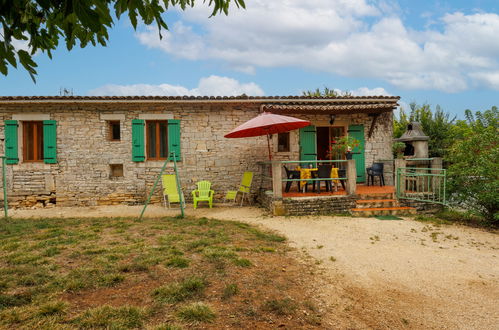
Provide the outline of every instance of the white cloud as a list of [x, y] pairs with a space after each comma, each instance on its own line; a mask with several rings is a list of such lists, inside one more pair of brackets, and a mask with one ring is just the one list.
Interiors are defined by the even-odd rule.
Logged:
[[[11, 44], [14, 48], [15, 52], [17, 52], [20, 50], [24, 50], [28, 52], [31, 52], [31, 48], [29, 45], [29, 40], [24, 40], [12, 38], [11, 43]], [[4, 28], [0, 27], [0, 35], [3, 39], [3, 29]], [[37, 56], [40, 52], [38, 51], [32, 56]]]
[[165, 84], [154, 85], [146, 84], [120, 85], [110, 84], [88, 91], [88, 95], [95, 96], [133, 96], [137, 95], [152, 96], [182, 96], [186, 95], [197, 96], [236, 96], [244, 94], [251, 96], [259, 96], [264, 95], [264, 91], [255, 83], [241, 83], [236, 80], [231, 78], [212, 75], [212, 76], [201, 78], [197, 87], [190, 90], [184, 86]]
[[363, 87], [350, 91], [351, 94], [355, 96], [391, 96], [391, 94], [387, 92], [384, 88], [380, 87], [375, 88], [371, 89], [366, 87]]
[[253, 74], [256, 67], [297, 67], [309, 70], [324, 71], [348, 77], [374, 78], [386, 81], [399, 88], [412, 89], [435, 89], [450, 92], [455, 92], [482, 86], [499, 90], [499, 83], [493, 75], [486, 78], [482, 72], [499, 72], [499, 42], [495, 42], [499, 33], [499, 15], [492, 13], [479, 13], [468, 15], [456, 12], [437, 18], [439, 31], [433, 24], [419, 30], [408, 29], [397, 14], [398, 10], [385, 1], [351, 0], [319, 0], [301, 1], [279, 0], [253, 0], [247, 2], [247, 10], [232, 10], [230, 15], [208, 18], [209, 10], [206, 5], [197, 5], [191, 10], [180, 13], [182, 20], [171, 25], [171, 31], [165, 32], [163, 40], [159, 40], [157, 30], [153, 28], [144, 29], [136, 34], [141, 43], [149, 47], [158, 48], [172, 55], [192, 60], [209, 59], [222, 60], [236, 70]]
[[498, 90], [499, 92], [499, 69], [498, 71], [492, 72], [479, 72], [473, 73], [471, 74], [474, 79], [481, 84], [486, 86], [490, 88], [491, 89]]

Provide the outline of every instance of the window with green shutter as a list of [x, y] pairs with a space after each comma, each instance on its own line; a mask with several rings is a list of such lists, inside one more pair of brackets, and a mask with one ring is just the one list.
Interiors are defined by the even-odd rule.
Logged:
[[168, 142], [169, 160], [173, 162], [173, 155], [175, 155], [177, 161], [181, 160], [180, 125], [180, 120], [168, 120]]
[[167, 159], [173, 162], [173, 154], [175, 154], [177, 162], [181, 160], [180, 124], [180, 120], [146, 120], [137, 119], [132, 121], [132, 157], [134, 162], [141, 162], [147, 160], [162, 160]]
[[5, 148], [6, 164], [16, 164], [19, 162], [18, 153], [18, 120], [7, 120], [3, 123], [5, 124], [4, 128], [5, 136]]
[[57, 125], [55, 120], [43, 120], [43, 159], [46, 164], [53, 164], [57, 163], [57, 138], [56, 129]]
[[[23, 151], [23, 162], [42, 162], [49, 164], [57, 163], [56, 128], [56, 121], [52, 120], [47, 120], [43, 121], [21, 121], [23, 133], [22, 149]], [[19, 164], [19, 148], [18, 133], [19, 121], [15, 120], [5, 120], [5, 154], [7, 158], [7, 164]]]
[[23, 159], [22, 157], [23, 162], [43, 162], [44, 158], [44, 153], [43, 122], [41, 121], [22, 121], [23, 142], [22, 140]]
[[135, 162], [141, 162], [145, 161], [145, 157], [144, 132], [145, 121], [140, 119], [132, 120], [132, 160]]

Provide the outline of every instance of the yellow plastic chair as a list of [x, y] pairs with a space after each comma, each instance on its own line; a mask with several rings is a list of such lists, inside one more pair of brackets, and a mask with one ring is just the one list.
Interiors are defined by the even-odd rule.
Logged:
[[245, 195], [248, 202], [248, 204], [250, 204], [249, 195], [253, 177], [253, 172], [252, 172], [246, 171], [248, 172], [244, 172], [239, 189], [240, 190], [234, 191], [227, 191], [225, 198], [225, 201], [230, 200], [231, 200], [235, 203], [237, 195], [239, 192], [242, 194], [241, 199], [241, 203], [240, 205], [242, 206], [245, 197]]
[[[168, 209], [171, 203], [180, 203], [181, 201], [179, 192], [177, 188], [176, 175], [174, 174], [166, 174], [162, 176], [162, 180], [163, 196], [164, 204], [165, 208], [168, 201]], [[182, 200], [185, 208], [185, 199], [182, 194]]]
[[194, 209], [198, 208], [197, 207], [197, 203], [200, 201], [208, 201], [209, 205], [209, 208], [212, 208], [214, 191], [214, 190], [209, 189], [211, 188], [211, 182], [207, 181], [199, 181], [201, 182], [197, 182], [197, 189], [193, 191], [192, 192]]

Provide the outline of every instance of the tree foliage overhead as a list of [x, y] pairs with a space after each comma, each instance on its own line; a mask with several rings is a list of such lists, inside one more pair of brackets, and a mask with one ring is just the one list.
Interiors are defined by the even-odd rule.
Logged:
[[[0, 72], [7, 76], [9, 65], [17, 69], [18, 61], [28, 72], [34, 81], [37, 66], [32, 57], [38, 51], [46, 52], [52, 59], [52, 51], [57, 48], [61, 39], [65, 42], [67, 49], [71, 50], [76, 44], [84, 48], [89, 44], [106, 46], [109, 37], [108, 30], [113, 26], [114, 21], [127, 14], [135, 30], [140, 21], [147, 25], [156, 24], [160, 32], [168, 27], [162, 15], [173, 6], [183, 9], [194, 6], [195, 0], [87, 0], [83, 1], [73, 0], [0, 0]], [[204, 0], [212, 9], [212, 16], [221, 13], [228, 14], [229, 8], [232, 1], [237, 7], [245, 8], [244, 0]], [[16, 40], [23, 40], [27, 42], [29, 51], [22, 49], [16, 49], [12, 43]]]

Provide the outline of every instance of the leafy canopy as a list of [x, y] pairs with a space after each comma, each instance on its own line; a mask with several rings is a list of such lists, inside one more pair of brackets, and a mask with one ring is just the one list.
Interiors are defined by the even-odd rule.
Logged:
[[[179, 7], [183, 10], [194, 5], [195, 0], [87, 0], [83, 1], [73, 0], [1, 0], [0, 5], [0, 72], [4, 75], [8, 75], [8, 65], [17, 68], [18, 61], [28, 72], [34, 81], [37, 65], [33, 59], [33, 55], [38, 51], [46, 52], [48, 56], [52, 59], [52, 51], [56, 49], [61, 39], [65, 41], [66, 46], [69, 51], [77, 44], [83, 48], [89, 44], [106, 46], [109, 36], [108, 31], [113, 25], [115, 19], [119, 20], [122, 15], [127, 14], [135, 30], [139, 21], [147, 25], [156, 24], [160, 31], [169, 28], [161, 15], [174, 6]], [[230, 2], [234, 2], [237, 7], [245, 8], [244, 0], [204, 0], [212, 9], [212, 16], [221, 13], [228, 14]], [[29, 50], [15, 48], [13, 42], [17, 40], [27, 41]]]

